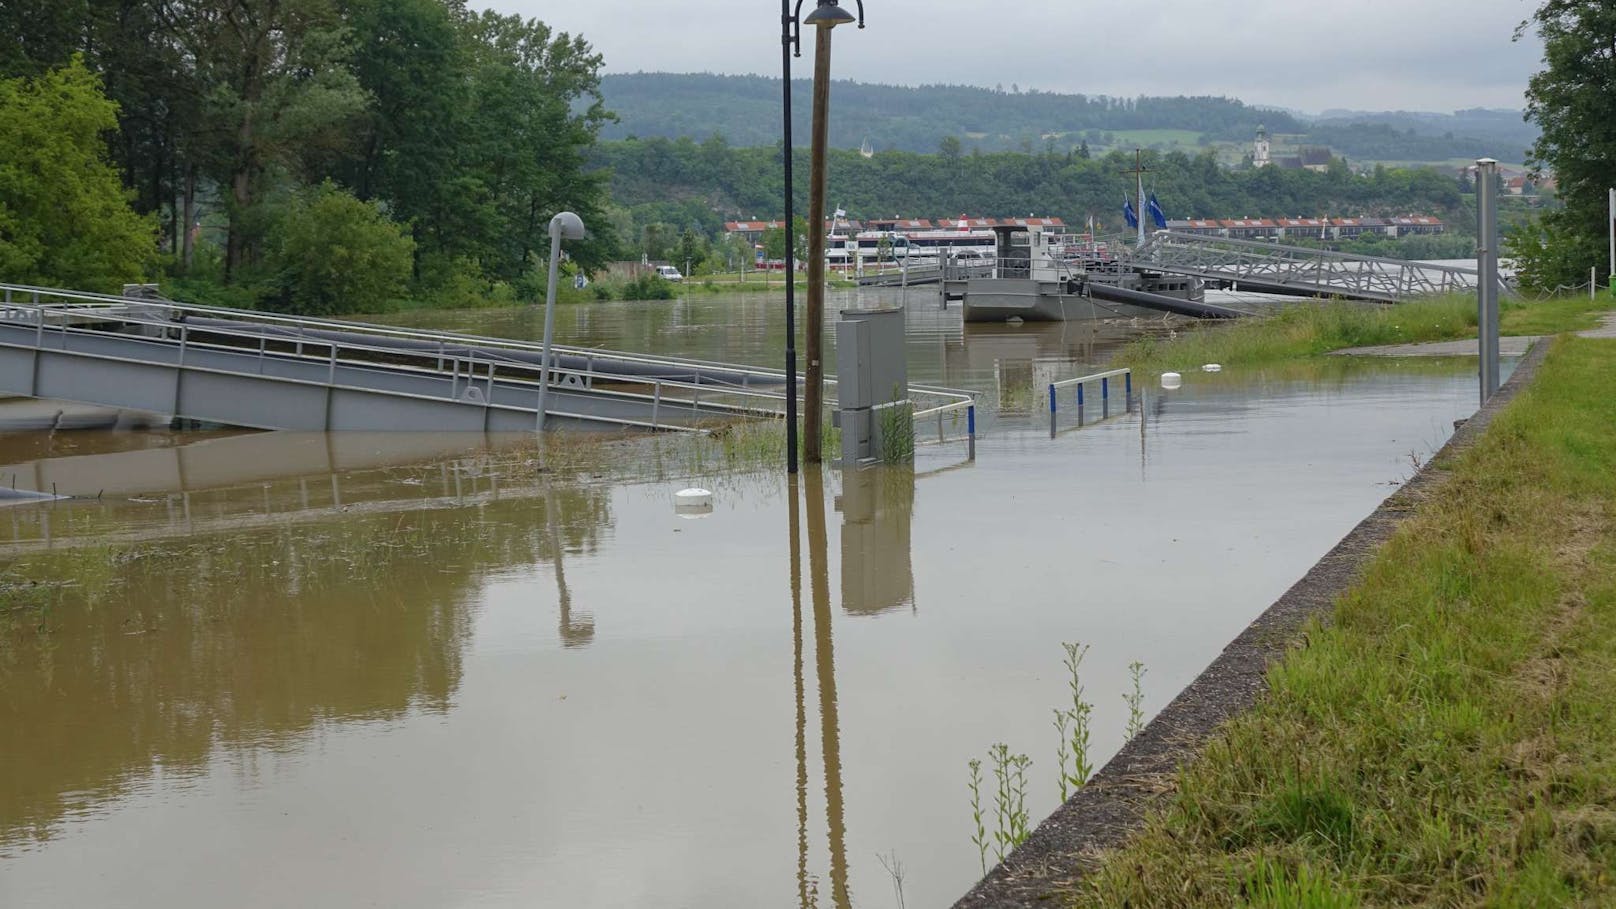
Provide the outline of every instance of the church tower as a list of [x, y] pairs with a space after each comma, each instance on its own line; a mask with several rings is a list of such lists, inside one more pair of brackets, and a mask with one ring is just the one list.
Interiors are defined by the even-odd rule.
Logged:
[[1270, 148], [1270, 142], [1264, 125], [1259, 125], [1254, 145], [1253, 166], [1259, 168], [1271, 165]]

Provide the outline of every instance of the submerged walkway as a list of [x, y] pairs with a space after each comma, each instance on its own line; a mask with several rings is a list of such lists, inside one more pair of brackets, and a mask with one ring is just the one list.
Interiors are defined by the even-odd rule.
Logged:
[[[1422, 357], [1479, 356], [1479, 342], [1475, 339], [1468, 340], [1357, 347], [1331, 351], [1332, 356]], [[1522, 336], [1505, 336], [1500, 339], [1500, 356], [1523, 356], [1531, 346], [1544, 337], [1536, 335]], [[1604, 315], [1602, 324], [1596, 328], [1578, 332], [1578, 336], [1598, 338], [1616, 338], [1616, 312]]]

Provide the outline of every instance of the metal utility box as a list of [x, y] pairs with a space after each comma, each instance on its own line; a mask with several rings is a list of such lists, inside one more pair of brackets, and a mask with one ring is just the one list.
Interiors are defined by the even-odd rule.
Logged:
[[836, 324], [838, 405], [837, 415], [841, 433], [843, 467], [855, 467], [861, 462], [881, 458], [888, 446], [883, 445], [882, 432], [910, 431], [910, 412], [904, 403], [890, 409], [881, 406], [908, 400], [907, 370], [904, 346], [905, 311], [900, 307], [843, 309]]

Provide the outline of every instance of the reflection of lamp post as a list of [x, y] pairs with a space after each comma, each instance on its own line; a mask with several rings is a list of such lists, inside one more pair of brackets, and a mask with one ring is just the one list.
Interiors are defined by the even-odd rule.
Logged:
[[562, 239], [576, 240], [585, 237], [585, 227], [580, 217], [573, 212], [565, 211], [556, 214], [551, 220], [548, 228], [551, 239], [551, 248], [543, 341], [540, 382], [535, 430], [543, 431], [546, 415], [546, 398], [552, 365], [551, 354], [554, 310]]
[[[789, 6], [790, 0], [782, 0], [782, 21], [784, 120], [784, 192], [787, 245], [785, 264], [786, 289], [787, 453], [788, 472], [796, 473], [796, 373], [794, 303], [793, 212], [790, 57], [800, 54], [801, 23], [817, 27], [810, 188], [807, 354], [808, 363], [804, 396], [806, 456], [811, 463], [820, 461], [820, 433], [823, 366], [821, 356], [824, 262], [824, 191], [830, 28], [856, 19], [840, 7], [837, 0], [816, 0], [817, 7], [804, 21], [799, 18], [803, 0], [798, 0], [794, 9]], [[862, 0], [856, 0], [859, 12], [856, 22], [864, 28]]]

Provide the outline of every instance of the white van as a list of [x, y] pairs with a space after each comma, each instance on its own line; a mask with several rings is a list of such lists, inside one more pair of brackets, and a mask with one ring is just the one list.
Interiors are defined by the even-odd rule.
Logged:
[[678, 283], [683, 281], [684, 277], [677, 268], [671, 265], [660, 265], [656, 267], [656, 274], [663, 279], [671, 282]]

